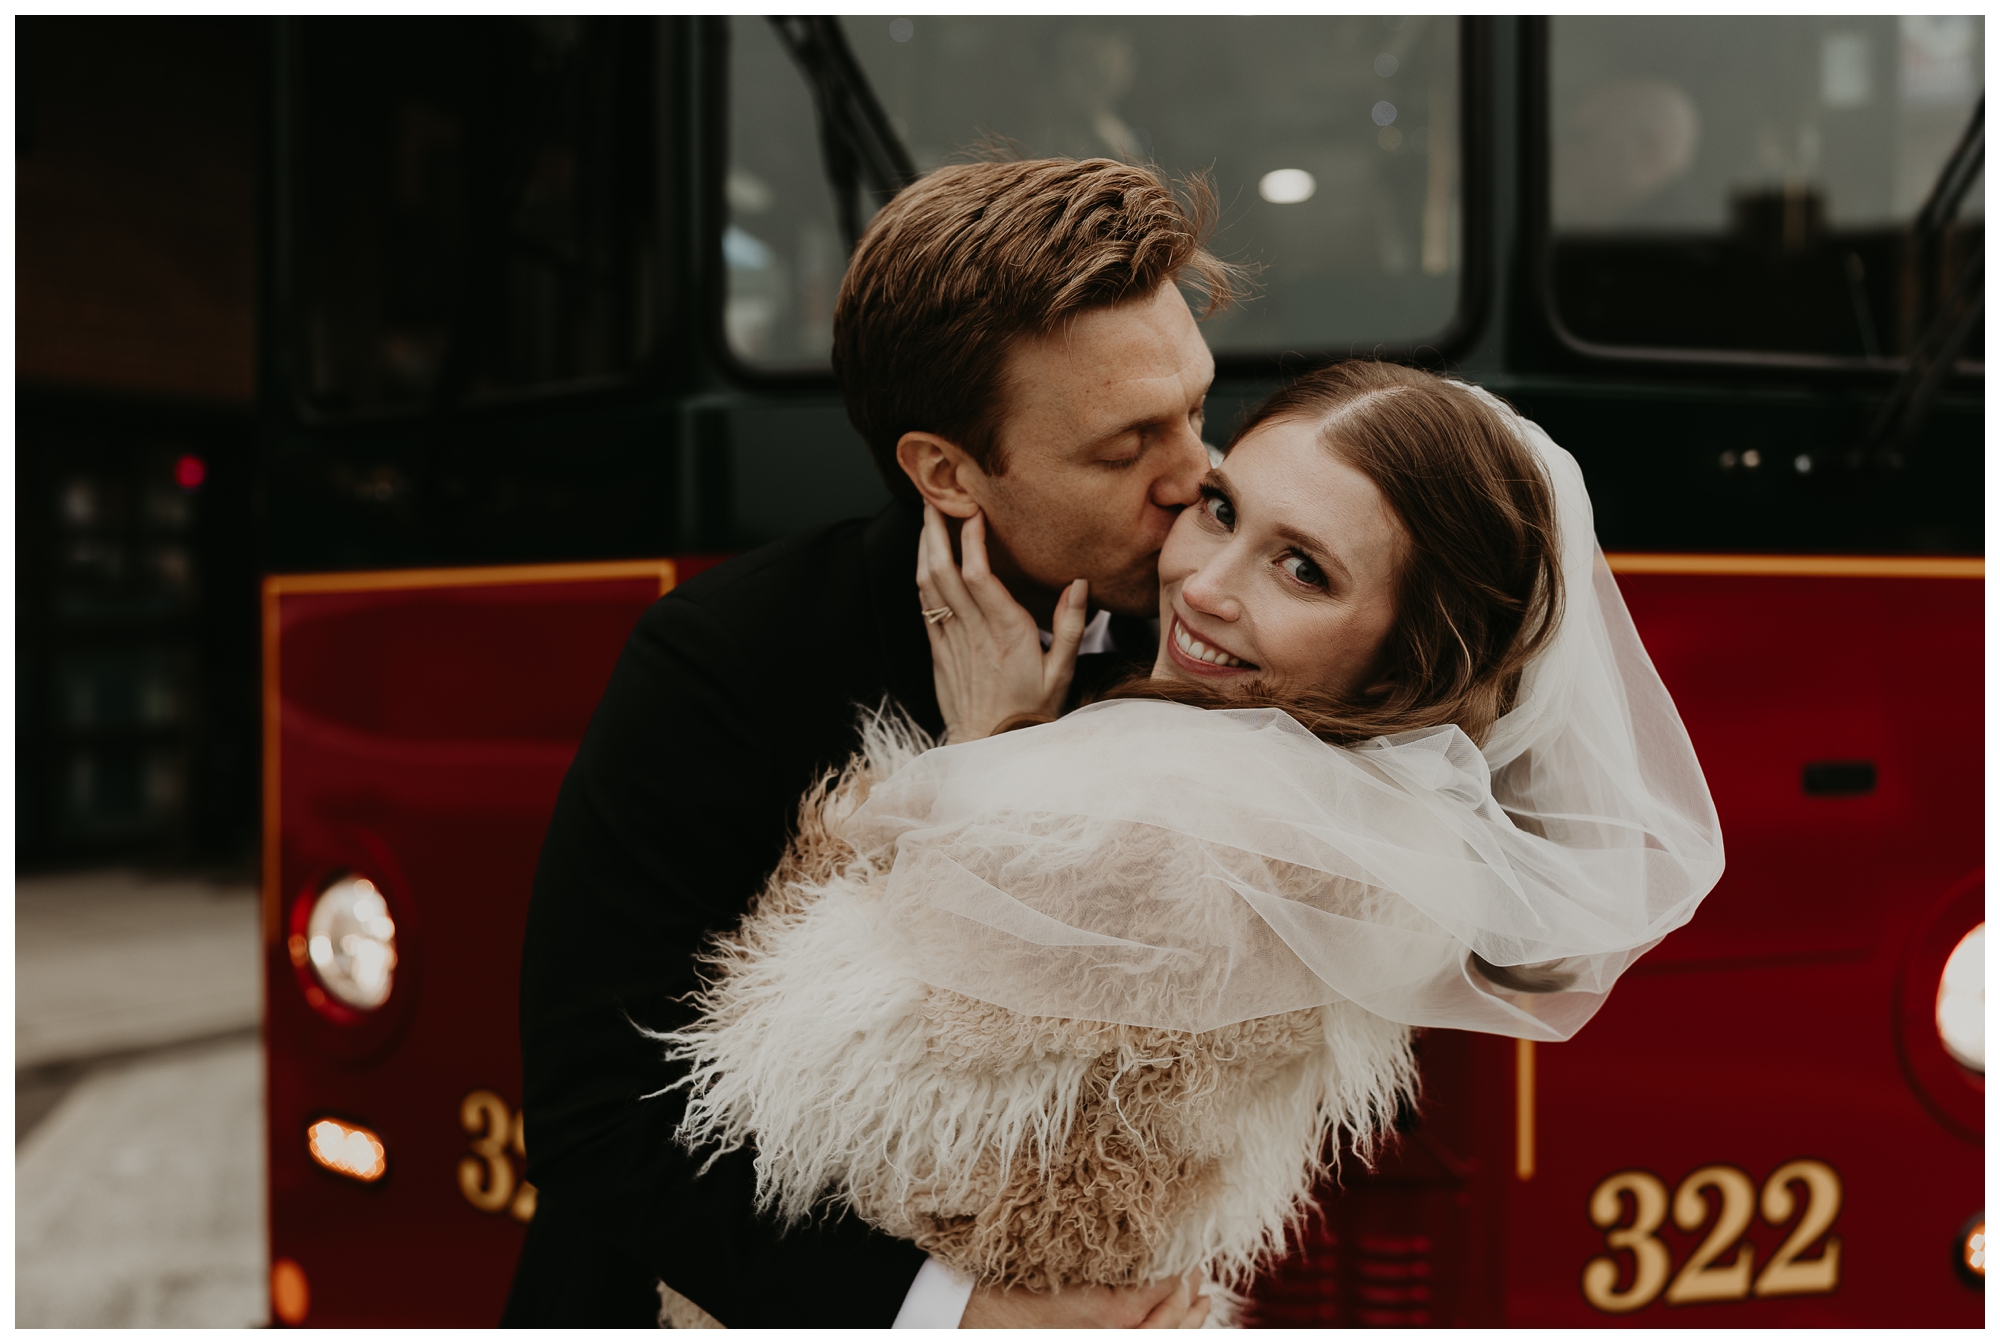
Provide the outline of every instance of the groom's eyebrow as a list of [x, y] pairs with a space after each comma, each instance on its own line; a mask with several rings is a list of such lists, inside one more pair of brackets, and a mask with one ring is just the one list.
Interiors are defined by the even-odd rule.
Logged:
[[[1163, 411], [1157, 414], [1139, 417], [1121, 426], [1098, 435], [1086, 445], [1086, 449], [1094, 449], [1132, 434], [1143, 435], [1150, 431], [1177, 423], [1177, 412]], [[1207, 395], [1205, 390], [1194, 409], [1204, 411]]]
[[1102, 446], [1136, 433], [1143, 434], [1145, 430], [1160, 423], [1156, 418], [1148, 418], [1134, 421], [1103, 433], [1091, 441], [1089, 446], [1093, 448]]
[[1084, 445], [1086, 451], [1093, 451], [1135, 434], [1142, 437], [1149, 431], [1170, 423], [1171, 417], [1161, 416], [1147, 416], [1101, 434]]

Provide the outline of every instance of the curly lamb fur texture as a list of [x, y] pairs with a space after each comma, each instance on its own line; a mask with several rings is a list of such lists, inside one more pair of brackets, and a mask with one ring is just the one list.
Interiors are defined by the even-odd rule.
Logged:
[[1282, 1246], [1343, 1135], [1362, 1157], [1416, 1083], [1408, 1029], [1344, 1002], [1196, 1034], [1026, 1015], [923, 984], [874, 957], [873, 912], [894, 853], [858, 851], [842, 828], [872, 786], [930, 745], [901, 715], [881, 711], [864, 720], [863, 751], [803, 799], [795, 839], [739, 930], [717, 939], [696, 1024], [661, 1036], [670, 1058], [690, 1065], [682, 1143], [724, 1151], [755, 1143], [758, 1205], [798, 1222], [830, 1199], [983, 1282], [1032, 1288], [1143, 1282], [1199, 1268], [1225, 1288], [1239, 1288]]

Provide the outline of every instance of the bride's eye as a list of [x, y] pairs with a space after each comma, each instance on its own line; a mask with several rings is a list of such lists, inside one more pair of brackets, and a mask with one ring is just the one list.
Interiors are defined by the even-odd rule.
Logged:
[[1327, 585], [1324, 573], [1312, 561], [1297, 553], [1290, 553], [1281, 562], [1281, 567], [1296, 580], [1309, 586], [1323, 588]]
[[1226, 529], [1233, 530], [1236, 520], [1233, 506], [1227, 498], [1218, 492], [1205, 491], [1202, 506], [1214, 521]]

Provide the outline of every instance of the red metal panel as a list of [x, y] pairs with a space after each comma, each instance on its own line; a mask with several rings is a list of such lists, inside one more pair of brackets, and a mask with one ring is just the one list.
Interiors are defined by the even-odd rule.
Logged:
[[[1943, 956], [1981, 911], [1981, 584], [1963, 579], [1657, 572], [1625, 576], [1626, 597], [1703, 759], [1723, 822], [1730, 870], [1696, 918], [1637, 966], [1598, 1018], [1572, 1042], [1521, 1052], [1511, 1040], [1438, 1032], [1424, 1039], [1426, 1120], [1369, 1176], [1354, 1163], [1300, 1256], [1262, 1287], [1260, 1313], [1268, 1324], [1439, 1325], [1977, 1324], [1982, 1299], [1952, 1276], [1952, 1236], [1980, 1201], [1983, 1086], [1944, 1056], [1926, 1015]], [[482, 1213], [459, 1188], [461, 1163], [489, 1190], [460, 1110], [482, 1088], [509, 1112], [518, 1102], [515, 1003], [521, 923], [540, 839], [560, 778], [631, 624], [668, 581], [659, 567], [619, 577], [594, 569], [273, 580], [267, 595], [268, 1027], [273, 1257], [302, 1265], [311, 1292], [306, 1324], [486, 1324], [496, 1319], [522, 1231], [507, 1205]], [[1618, 1171], [1649, 1171], [1668, 1195], [1695, 1168], [1724, 1163], [1755, 1187], [1798, 1158], [1824, 1162], [1841, 1180], [1839, 1283], [1827, 1294], [1668, 1305], [1663, 1292], [1632, 1313], [1608, 1315], [1585, 1300], [1585, 1267], [1609, 1254], [1614, 1294], [1630, 1286], [1634, 1253], [1610, 1250], [1590, 1215], [1591, 1191]], [[308, 1005], [285, 941], [290, 902], [350, 867], [375, 878], [390, 902], [404, 956], [395, 997], [361, 1031], [332, 1024]], [[389, 1175], [367, 1187], [319, 1171], [305, 1155], [304, 1126], [324, 1114], [369, 1126], [389, 1147]], [[1800, 786], [1805, 764], [1830, 760], [1873, 762], [1877, 784], [1863, 796], [1811, 797]], [[1677, 1276], [1706, 1230], [1682, 1231], [1669, 1215], [1655, 1234]], [[1754, 1213], [1743, 1237], [1760, 1274], [1787, 1233]], [[496, 1141], [491, 1159], [516, 1179], [520, 1162]]]
[[[1625, 573], [1620, 586], [1703, 761], [1723, 825], [1729, 870], [1695, 918], [1634, 968], [1597, 1018], [1571, 1042], [1522, 1051], [1514, 1041], [1434, 1032], [1425, 1042], [1425, 1123], [1374, 1176], [1354, 1176], [1331, 1198], [1313, 1249], [1325, 1264], [1289, 1261], [1260, 1292], [1269, 1324], [1310, 1323], [1292, 1304], [1310, 1301], [1325, 1324], [1390, 1324], [1370, 1250], [1422, 1235], [1428, 1299], [1403, 1304], [1404, 1324], [1546, 1326], [1962, 1326], [1982, 1323], [1983, 1297], [1953, 1274], [1955, 1236], [1983, 1201], [1983, 1081], [1945, 1056], [1930, 1018], [1939, 971], [1955, 940], [1982, 918], [1982, 583], [1970, 579], [1798, 573]], [[1609, 1256], [1611, 1300], [1632, 1288], [1641, 1251], [1612, 1249], [1591, 1216], [1592, 1191], [1620, 1171], [1650, 1172], [1670, 1199], [1685, 1176], [1713, 1163], [1738, 1168], [1759, 1196], [1773, 1171], [1804, 1158], [1826, 1164], [1842, 1183], [1839, 1210], [1826, 1234], [1840, 1240], [1838, 1282], [1828, 1291], [1760, 1298], [1753, 1287], [1805, 1212], [1805, 1186], [1792, 1185], [1792, 1213], [1774, 1226], [1759, 1211], [1712, 1263], [1727, 1267], [1746, 1242], [1754, 1272], [1749, 1293], [1672, 1305], [1666, 1287], [1630, 1312], [1606, 1312], [1586, 1300], [1586, 1266]], [[1823, 761], [1873, 762], [1877, 784], [1862, 796], [1808, 796], [1802, 768]], [[1672, 1285], [1713, 1226], [1721, 1195], [1708, 1189], [1705, 1216], [1684, 1232], [1669, 1211], [1657, 1231]], [[1614, 1229], [1631, 1223], [1637, 1199], [1616, 1196]], [[1827, 1252], [1824, 1237], [1799, 1250], [1809, 1263]]]
[[[564, 773], [633, 623], [673, 581], [669, 563], [272, 579], [267, 586], [267, 904], [266, 1051], [272, 1257], [301, 1267], [308, 1289], [307, 1326], [496, 1324], [528, 1214], [507, 1126], [521, 1100], [516, 1007], [522, 927], [542, 836]], [[293, 906], [344, 869], [367, 874], [388, 898], [401, 959], [391, 1000], [356, 1026], [334, 1022], [306, 1002], [313, 980], [286, 944]], [[327, 1114], [371, 1128], [388, 1148], [388, 1174], [370, 1186], [329, 1174], [307, 1158], [306, 1125]], [[484, 1089], [499, 1101], [471, 1106], [475, 1131], [500, 1130], [482, 1157], [461, 1113], [469, 1095]], [[493, 1193], [493, 1211], [480, 1210], [460, 1187], [466, 1163], [474, 1194]]]

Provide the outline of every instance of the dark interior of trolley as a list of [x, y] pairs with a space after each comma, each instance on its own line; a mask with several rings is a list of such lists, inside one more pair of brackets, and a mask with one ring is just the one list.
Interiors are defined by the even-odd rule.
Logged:
[[[19, 27], [19, 857], [31, 867], [115, 854], [227, 862], [255, 845], [254, 581], [273, 570], [727, 551], [871, 505], [878, 496], [822, 370], [845, 197], [870, 212], [897, 170], [856, 160], [814, 117], [842, 97], [839, 69], [799, 63], [763, 21], [730, 20], [666, 35], [641, 20], [340, 21], [25, 19]], [[1605, 548], [1971, 554], [1982, 548], [1975, 421], [1982, 352], [1979, 160], [1959, 155], [1978, 93], [1945, 38], [1882, 20], [1449, 24], [1322, 34], [1306, 19], [1213, 36], [1196, 20], [1125, 26], [1051, 20], [922, 24], [902, 42], [848, 24], [862, 70], [922, 169], [997, 131], [1035, 152], [1149, 154], [1173, 171], [1210, 167], [1225, 198], [1223, 251], [1266, 266], [1260, 299], [1210, 327], [1226, 395], [1242, 400], [1311, 359], [1382, 349], [1473, 371], [1500, 358], [1521, 402], [1563, 428], [1591, 468]], [[1258, 173], [1290, 159], [1313, 167], [1314, 198], [1277, 205], [1258, 199]], [[1309, 68], [1357, 42], [1383, 59], [1348, 76]], [[748, 501], [742, 480], [776, 472], [787, 478]], [[1890, 398], [1919, 412], [1873, 426]]]

